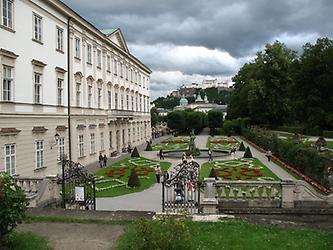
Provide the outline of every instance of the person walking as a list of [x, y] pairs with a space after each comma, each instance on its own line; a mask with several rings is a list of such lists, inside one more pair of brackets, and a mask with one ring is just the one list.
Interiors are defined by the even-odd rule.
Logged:
[[103, 168], [103, 156], [101, 152], [99, 155], [98, 161], [99, 159], [100, 168]]
[[210, 148], [208, 150], [209, 161], [213, 161], [212, 154], [212, 152]]
[[108, 158], [107, 158], [106, 154], [104, 154], [103, 159], [103, 166], [106, 167], [107, 166], [107, 162]]
[[156, 182], [159, 183], [160, 183], [161, 169], [159, 165], [155, 168]]
[[159, 154], [160, 160], [164, 160], [164, 158], [163, 149], [160, 149]]
[[268, 151], [266, 153], [267, 158], [270, 163], [272, 157], [272, 153], [270, 149], [268, 149]]
[[186, 164], [187, 163], [186, 154], [184, 151], [182, 154], [182, 162]]

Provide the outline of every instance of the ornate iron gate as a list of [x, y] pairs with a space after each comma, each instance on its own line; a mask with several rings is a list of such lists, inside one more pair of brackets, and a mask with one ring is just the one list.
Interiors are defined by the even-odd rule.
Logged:
[[61, 181], [62, 185], [62, 202], [63, 208], [73, 209], [77, 209], [96, 210], [96, 190], [95, 181], [93, 175], [87, 173], [87, 169], [83, 165], [67, 160], [62, 160], [62, 177]]
[[200, 213], [200, 190], [199, 173], [200, 165], [196, 162], [192, 161], [187, 163], [182, 163], [176, 166], [174, 173], [169, 174], [165, 174], [162, 183], [162, 212], [168, 212], [177, 213], [185, 211], [191, 214]]

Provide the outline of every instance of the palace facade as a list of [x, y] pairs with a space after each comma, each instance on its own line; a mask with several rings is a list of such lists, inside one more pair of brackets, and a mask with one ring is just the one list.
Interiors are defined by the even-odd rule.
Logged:
[[52, 176], [61, 172], [61, 158], [65, 156], [84, 165], [97, 162], [99, 153], [109, 156], [129, 145], [134, 146], [144, 143], [151, 135], [149, 89], [149, 82], [151, 70], [130, 53], [120, 29], [99, 30], [60, 1], [54, 0], [2, 0], [0, 4], [1, 13], [0, 30], [0, 76], [1, 80], [0, 113], [0, 171], [6, 171], [13, 175], [36, 177]]

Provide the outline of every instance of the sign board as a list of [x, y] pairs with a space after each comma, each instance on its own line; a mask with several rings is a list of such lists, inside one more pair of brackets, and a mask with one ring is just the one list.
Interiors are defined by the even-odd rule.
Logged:
[[84, 195], [84, 187], [75, 187], [75, 201], [83, 201], [85, 200]]

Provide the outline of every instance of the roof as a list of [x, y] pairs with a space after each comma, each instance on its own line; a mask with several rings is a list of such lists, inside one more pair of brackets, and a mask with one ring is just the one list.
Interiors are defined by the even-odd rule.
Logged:
[[112, 28], [108, 29], [104, 29], [100, 30], [102, 33], [108, 36], [115, 32], [117, 29], [118, 28]]

